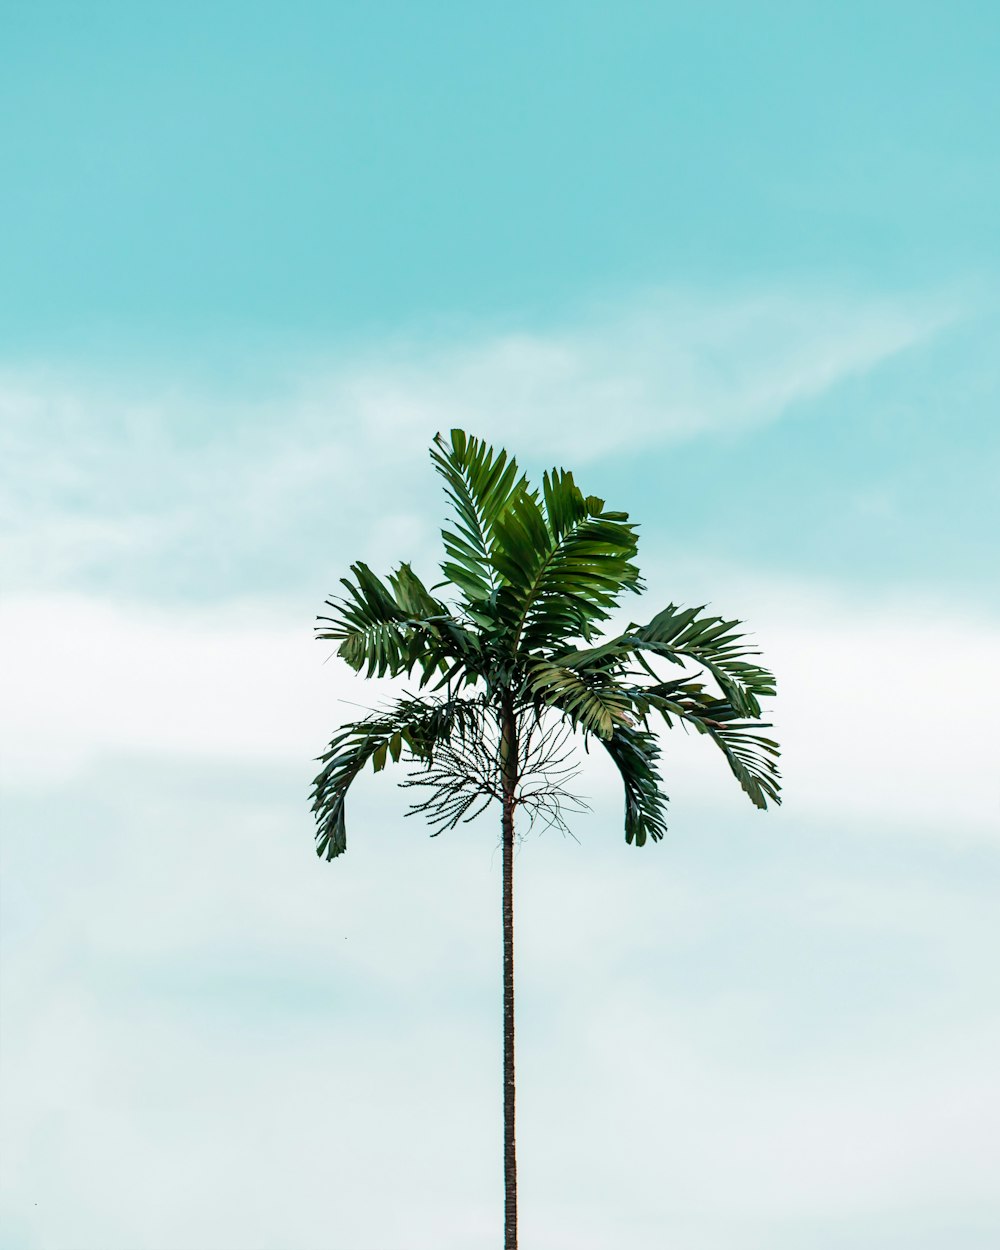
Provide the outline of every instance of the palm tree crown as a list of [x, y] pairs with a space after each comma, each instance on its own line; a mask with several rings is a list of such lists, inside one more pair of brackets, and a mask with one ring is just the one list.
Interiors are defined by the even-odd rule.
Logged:
[[[526, 725], [551, 715], [605, 747], [625, 786], [625, 841], [641, 846], [665, 833], [665, 806], [651, 717], [692, 726], [716, 743], [747, 796], [759, 809], [779, 800], [778, 744], [762, 734], [760, 699], [775, 693], [773, 675], [753, 661], [756, 653], [737, 629], [739, 622], [669, 605], [644, 625], [630, 624], [622, 633], [601, 642], [595, 635], [623, 594], [644, 589], [636, 564], [637, 534], [626, 513], [606, 510], [603, 499], [582, 494], [571, 473], [557, 468], [544, 474], [541, 491], [531, 488], [513, 458], [458, 429], [447, 440], [438, 434], [430, 454], [453, 508], [452, 526], [441, 531], [447, 556], [440, 567], [456, 601], [437, 599], [405, 562], [383, 581], [363, 562], [352, 565], [345, 596], [326, 601], [335, 614], [318, 618], [317, 637], [337, 641], [339, 655], [365, 676], [417, 676], [422, 695], [401, 697], [383, 710], [342, 726], [326, 752], [312, 792], [319, 855], [331, 860], [346, 850], [345, 797], [351, 783], [370, 759], [376, 772], [404, 756], [431, 769], [442, 750], [480, 736], [492, 720], [501, 744], [505, 714], [511, 718], [509, 777], [523, 785], [532, 771], [525, 746]], [[467, 781], [469, 805], [478, 794], [499, 798], [486, 783]], [[657, 670], [657, 661], [689, 670], [667, 681]], [[712, 678], [714, 691], [698, 678]]]

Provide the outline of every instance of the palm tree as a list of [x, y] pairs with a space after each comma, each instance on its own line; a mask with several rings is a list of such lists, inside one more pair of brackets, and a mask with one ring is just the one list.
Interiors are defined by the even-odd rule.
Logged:
[[[403, 784], [429, 784], [432, 798], [416, 806], [440, 829], [474, 816], [494, 798], [502, 807], [503, 1051], [505, 1250], [517, 1250], [515, 1123], [513, 937], [513, 862], [515, 811], [520, 807], [561, 821], [560, 802], [568, 798], [564, 750], [567, 732], [600, 743], [618, 769], [625, 789], [625, 842], [641, 846], [665, 833], [665, 807], [651, 718], [692, 727], [714, 741], [754, 806], [779, 801], [778, 746], [762, 732], [760, 698], [774, 694], [774, 678], [761, 667], [734, 622], [670, 604], [644, 625], [633, 624], [603, 642], [595, 634], [624, 593], [643, 589], [635, 557], [638, 539], [626, 513], [606, 510], [603, 499], [582, 494], [571, 473], [556, 468], [544, 475], [541, 492], [530, 487], [513, 458], [456, 429], [447, 440], [438, 434], [430, 453], [454, 512], [451, 527], [441, 531], [447, 556], [441, 566], [445, 580], [429, 590], [405, 562], [382, 581], [363, 563], [352, 564], [345, 597], [326, 600], [334, 615], [319, 617], [318, 637], [339, 642], [339, 655], [364, 676], [418, 676], [418, 691], [339, 729], [324, 755], [313, 793], [318, 855], [331, 860], [346, 850], [345, 799], [348, 788], [369, 759], [377, 772], [402, 758], [422, 769]], [[656, 670], [665, 663], [687, 670], [669, 680]], [[453, 592], [447, 600], [431, 593], [443, 587]]]

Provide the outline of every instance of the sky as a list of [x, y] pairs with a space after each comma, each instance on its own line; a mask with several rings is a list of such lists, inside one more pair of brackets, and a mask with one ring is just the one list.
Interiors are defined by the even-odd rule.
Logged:
[[1000, 12], [994, 4], [588, 3], [65, 3], [0, 2], [0, 637], [5, 658], [1, 717], [0, 1250], [488, 1250], [502, 1230], [500, 883], [497, 813], [430, 841], [388, 773], [360, 778], [348, 804], [348, 854], [329, 865], [315, 859], [307, 795], [316, 757], [339, 724], [383, 696], [312, 638], [313, 620], [354, 559], [384, 571], [404, 559], [433, 582], [446, 503], [426, 452], [436, 431], [458, 425], [510, 449], [532, 476], [556, 464], [639, 521], [646, 597], [627, 606], [641, 620], [672, 600], [743, 618], [779, 682], [772, 716], [783, 747], [784, 805], [757, 813], [704, 742], [675, 734], [663, 742], [671, 831], [658, 845], [626, 847], [617, 779], [586, 756], [578, 785], [591, 804], [568, 836], [526, 830], [516, 861], [519, 1192], [522, 1250], [952, 1250], [998, 1245], [1000, 808], [996, 752], [1000, 439], [1000, 163], [998, 155]]

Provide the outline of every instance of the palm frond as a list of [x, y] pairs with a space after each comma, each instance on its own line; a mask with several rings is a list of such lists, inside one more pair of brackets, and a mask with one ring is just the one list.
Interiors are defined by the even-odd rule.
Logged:
[[678, 680], [632, 690], [632, 706], [636, 713], [644, 717], [651, 711], [657, 711], [670, 728], [676, 720], [693, 725], [697, 732], [707, 734], [722, 751], [741, 787], [756, 807], [766, 809], [769, 801], [780, 805], [780, 773], [777, 766], [780, 749], [777, 742], [761, 733], [772, 726], [767, 722], [746, 719], [726, 698], [719, 699], [708, 692], [700, 683]]
[[389, 761], [398, 762], [405, 748], [409, 758], [432, 763], [436, 749], [455, 738], [460, 739], [475, 731], [484, 711], [482, 699], [416, 699], [407, 697], [396, 701], [388, 710], [342, 726], [319, 760], [323, 766], [313, 783], [312, 808], [316, 822], [316, 855], [331, 860], [346, 851], [345, 799], [349, 788], [364, 766], [371, 760], [375, 772], [381, 771]]
[[570, 668], [544, 660], [531, 660], [527, 662], [524, 694], [534, 702], [559, 712], [571, 725], [604, 739], [611, 738], [617, 726], [633, 726], [629, 695], [617, 682], [611, 681], [600, 674], [581, 674]]
[[759, 718], [761, 711], [759, 699], [776, 694], [773, 674], [748, 658], [760, 654], [737, 629], [741, 621], [702, 615], [703, 607], [682, 610], [672, 603], [644, 626], [630, 625], [628, 634], [638, 652], [644, 650], [678, 664], [692, 661], [704, 667], [718, 683], [721, 690], [739, 714], [748, 718]]
[[454, 508], [454, 528], [442, 529], [442, 537], [449, 560], [440, 565], [445, 577], [460, 589], [472, 608], [487, 603], [500, 581], [491, 557], [496, 522], [513, 501], [527, 492], [527, 481], [519, 473], [516, 461], [503, 450], [497, 453], [482, 440], [468, 436], [462, 430], [452, 429], [449, 445], [440, 433], [435, 436], [430, 458], [445, 481], [445, 491]]
[[421, 668], [421, 687], [436, 673], [442, 673], [446, 681], [464, 671], [478, 672], [479, 640], [464, 624], [456, 620], [445, 603], [434, 598], [406, 562], [382, 582], [365, 563], [359, 562], [350, 566], [355, 580], [341, 579], [348, 596], [325, 601], [337, 614], [318, 617], [317, 638], [339, 641], [338, 654], [358, 672], [365, 670], [365, 676], [397, 676]]
[[399, 672], [405, 650], [406, 634], [403, 625], [407, 615], [397, 602], [392, 592], [364, 562], [358, 562], [349, 566], [354, 579], [340, 578], [341, 584], [346, 588], [347, 597], [326, 599], [325, 604], [337, 611], [335, 616], [319, 615], [316, 634], [319, 639], [328, 639], [340, 642], [338, 653], [358, 672], [367, 667], [366, 676], [393, 674]]
[[594, 626], [607, 618], [623, 591], [641, 589], [638, 568], [632, 562], [638, 539], [626, 513], [606, 511], [603, 499], [583, 495], [568, 472], [556, 469], [544, 475], [542, 501], [527, 491], [512, 502], [495, 524], [492, 560], [505, 582], [498, 594], [497, 607], [512, 631], [514, 648], [530, 652], [565, 644], [567, 638], [591, 636]]
[[642, 847], [649, 836], [654, 840], [662, 839], [666, 831], [666, 796], [662, 791], [662, 780], [658, 772], [659, 747], [652, 734], [643, 730], [618, 727], [610, 738], [601, 741], [620, 773], [625, 793], [625, 834], [627, 843]]

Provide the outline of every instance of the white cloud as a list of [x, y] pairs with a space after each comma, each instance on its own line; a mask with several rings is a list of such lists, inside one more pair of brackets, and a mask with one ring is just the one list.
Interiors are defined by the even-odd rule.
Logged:
[[127, 756], [287, 761], [321, 748], [321, 710], [335, 708], [336, 693], [347, 688], [340, 665], [324, 671], [308, 618], [296, 629], [267, 619], [267, 614], [237, 603], [220, 610], [166, 613], [142, 607], [128, 608], [84, 597], [46, 596], [11, 600], [1, 608], [4, 644], [19, 661], [9, 680], [3, 756], [10, 781], [47, 784], [53, 775], [72, 777], [106, 757]]
[[560, 456], [572, 445], [575, 460], [584, 461], [625, 448], [680, 441], [717, 431], [730, 432], [775, 421], [796, 405], [932, 336], [954, 317], [953, 309], [862, 299], [772, 293], [720, 301], [666, 293], [623, 307], [598, 309], [587, 322], [549, 334], [507, 333], [470, 346], [408, 359], [377, 358], [332, 383], [331, 398], [346, 394], [348, 410], [361, 412], [365, 426], [389, 442], [453, 424], [478, 429], [497, 440], [530, 445], [537, 457]]
[[[498, 867], [488, 823], [428, 841], [386, 775], [363, 778], [350, 812], [350, 854], [330, 867], [313, 860], [305, 798], [309, 757], [363, 689], [297, 626], [257, 607], [167, 612], [70, 596], [8, 601], [2, 619], [4, 654], [18, 656], [5, 713], [3, 1115], [6, 1226], [19, 1245], [68, 1250], [477, 1250], [495, 1244], [500, 1210]], [[823, 1245], [829, 1228], [891, 1227], [899, 1238], [959, 1209], [996, 1222], [991, 1163], [1000, 1129], [995, 1080], [996, 1006], [987, 993], [996, 909], [975, 875], [976, 855], [993, 853], [989, 773], [980, 778], [972, 755], [989, 729], [988, 708], [953, 669], [952, 745], [916, 799], [893, 780], [902, 764], [927, 770], [920, 699], [909, 678], [937, 637], [950, 639], [972, 672], [996, 647], [996, 628], [943, 616], [914, 635], [912, 605], [855, 617], [812, 589], [774, 588], [775, 609], [757, 582], [754, 620], [782, 679], [790, 805], [748, 838], [741, 795], [697, 738], [672, 749], [673, 832], [667, 844], [637, 852], [622, 845], [619, 796], [607, 772], [586, 777], [597, 810], [579, 824], [582, 845], [553, 836], [526, 842], [517, 860], [522, 1241], [547, 1248], [660, 1250], [666, 1228], [692, 1250]], [[843, 683], [863, 658], [905, 728], [888, 738]], [[821, 777], [831, 745], [850, 752], [855, 788], [829, 790]], [[884, 842], [886, 824], [926, 835]]]
[[[711, 611], [739, 616], [778, 680], [778, 698], [774, 702], [775, 734], [782, 740], [786, 806], [779, 818], [792, 820], [799, 811], [836, 813], [839, 820], [864, 820], [877, 815], [883, 824], [911, 830], [935, 829], [940, 837], [961, 841], [965, 836], [1000, 840], [1000, 790], [992, 709], [1000, 700], [1000, 673], [995, 662], [1000, 636], [996, 619], [922, 589], [896, 589], [860, 598], [820, 579], [783, 578], [678, 553], [649, 564], [647, 600], [704, 603], [715, 597]], [[688, 771], [698, 778], [704, 771], [704, 751], [687, 750]]]
[[[9, 784], [33, 784], [87, 770], [100, 760], [122, 756], [303, 763], [319, 752], [335, 725], [358, 712], [339, 698], [371, 703], [390, 685], [357, 681], [339, 660], [321, 663], [334, 647], [313, 642], [309, 620], [295, 623], [246, 603], [202, 611], [164, 612], [67, 595], [12, 598], [0, 610], [3, 651], [19, 659], [8, 679], [2, 745]], [[779, 819], [794, 820], [805, 813], [854, 822], [872, 819], [954, 840], [1000, 837], [1000, 789], [994, 766], [993, 710], [1000, 695], [994, 659], [1000, 639], [996, 625], [905, 602], [857, 611], [808, 585], [797, 592], [779, 583], [769, 608], [766, 590], [757, 582], [746, 606], [767, 662], [780, 677], [774, 712], [785, 755], [786, 803]], [[719, 803], [724, 762], [705, 740], [676, 733], [667, 738], [672, 793], [678, 801]], [[585, 784], [602, 792], [616, 785], [609, 770], [591, 769]], [[723, 800], [732, 809], [744, 801], [734, 784]], [[647, 602], [660, 603], [656, 578]]]
[[[482, 1250], [495, 1244], [500, 1215], [498, 884], [489, 831], [479, 827], [432, 842], [387, 815], [385, 784], [356, 806], [350, 857], [331, 867], [310, 862], [300, 797], [198, 782], [195, 765], [173, 773], [123, 762], [51, 793], [42, 809], [53, 819], [16, 858], [25, 899], [4, 943], [4, 1127], [8, 1230], [23, 1229], [19, 1244], [63, 1250]], [[692, 1250], [726, 1250], [733, 1245], [821, 1246], [829, 1225], [869, 1227], [888, 1214], [896, 1227], [958, 1208], [996, 1214], [991, 1166], [1000, 1125], [995, 1076], [996, 1006], [979, 991], [991, 970], [992, 899], [932, 870], [914, 890], [915, 856], [880, 881], [848, 857], [820, 880], [814, 864], [754, 873], [737, 888], [676, 844], [701, 840], [689, 831], [652, 853], [627, 850], [596, 821], [581, 848], [552, 838], [527, 844], [518, 858], [519, 1095], [522, 1234], [525, 1246], [660, 1249], [666, 1228]], [[866, 981], [897, 934], [905, 962], [891, 961], [874, 1003]]]

